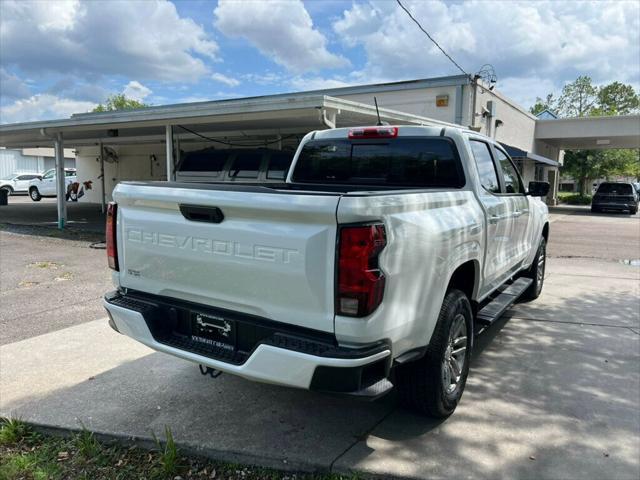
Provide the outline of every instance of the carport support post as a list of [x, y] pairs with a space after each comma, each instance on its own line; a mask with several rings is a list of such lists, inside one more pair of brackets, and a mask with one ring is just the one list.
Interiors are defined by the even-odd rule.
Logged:
[[100, 168], [101, 190], [101, 212], [105, 214], [106, 208], [105, 182], [104, 161], [104, 153], [103, 144], [101, 140], [99, 143], [99, 152]]
[[175, 180], [174, 154], [173, 135], [173, 127], [170, 125], [166, 125], [166, 142], [165, 140], [166, 145], [167, 181], [171, 181]]
[[56, 165], [56, 192], [58, 220], [58, 228], [63, 230], [66, 220], [66, 199], [64, 159], [63, 138], [62, 133], [57, 133], [54, 145]]

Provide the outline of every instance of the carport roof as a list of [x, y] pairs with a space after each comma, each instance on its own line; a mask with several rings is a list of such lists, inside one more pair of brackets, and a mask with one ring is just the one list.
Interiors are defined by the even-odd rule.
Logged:
[[[281, 95], [162, 106], [135, 110], [79, 114], [67, 119], [0, 125], [0, 146], [12, 148], [50, 145], [56, 133], [63, 133], [65, 147], [76, 147], [96, 144], [100, 141], [111, 143], [128, 143], [159, 142], [164, 140], [166, 125], [181, 125], [199, 132], [224, 137], [251, 137], [306, 132], [311, 130], [327, 128], [326, 120], [340, 126], [372, 125], [377, 121], [376, 108], [370, 105], [318, 94], [310, 95], [293, 94], [288, 96]], [[405, 124], [455, 126], [444, 122], [388, 109], [380, 108], [381, 120], [394, 124]], [[186, 140], [193, 136], [185, 131], [176, 131]]]

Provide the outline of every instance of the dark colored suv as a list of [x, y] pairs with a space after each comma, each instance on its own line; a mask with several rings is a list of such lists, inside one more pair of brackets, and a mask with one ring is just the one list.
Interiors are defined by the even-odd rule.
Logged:
[[639, 196], [637, 191], [631, 183], [623, 182], [605, 182], [600, 184], [592, 200], [591, 211], [596, 212], [607, 210], [629, 211], [632, 215], [637, 213], [638, 209]]

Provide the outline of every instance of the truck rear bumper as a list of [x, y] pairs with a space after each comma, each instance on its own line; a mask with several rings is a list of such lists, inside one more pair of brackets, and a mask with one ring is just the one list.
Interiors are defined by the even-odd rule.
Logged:
[[103, 303], [109, 315], [109, 323], [115, 330], [140, 342], [155, 350], [173, 355], [177, 357], [251, 380], [287, 386], [328, 392], [360, 395], [370, 387], [388, 376], [391, 363], [391, 351], [386, 341], [364, 349], [348, 349], [336, 347], [336, 356], [316, 355], [299, 351], [300, 343], [307, 344], [309, 339], [293, 338], [292, 348], [287, 348], [287, 342], [280, 339], [283, 335], [278, 333], [278, 346], [271, 340], [258, 343], [241, 363], [233, 363], [198, 352], [183, 349], [159, 340], [151, 331], [148, 314], [135, 306], [135, 301], [120, 301], [126, 297], [112, 293], [105, 296]]

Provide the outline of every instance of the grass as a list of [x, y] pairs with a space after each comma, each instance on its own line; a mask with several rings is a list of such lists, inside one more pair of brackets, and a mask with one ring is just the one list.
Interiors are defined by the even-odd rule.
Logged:
[[136, 446], [126, 446], [112, 442], [101, 442], [83, 426], [81, 431], [66, 438], [39, 433], [19, 419], [2, 418], [0, 422], [0, 480], [61, 480], [65, 479], [98, 480], [172, 480], [178, 478], [185, 480], [223, 479], [228, 480], [353, 480], [357, 477], [328, 474], [301, 474], [213, 461], [200, 457], [183, 455], [177, 446], [170, 428], [165, 428], [165, 440], [161, 441], [154, 436], [156, 449], [149, 450]]
[[63, 265], [50, 261], [42, 261], [38, 262], [34, 262], [28, 265], [32, 267], [43, 269], [57, 269]]

